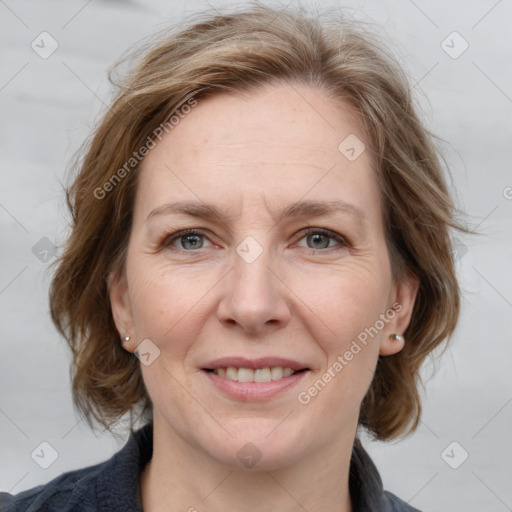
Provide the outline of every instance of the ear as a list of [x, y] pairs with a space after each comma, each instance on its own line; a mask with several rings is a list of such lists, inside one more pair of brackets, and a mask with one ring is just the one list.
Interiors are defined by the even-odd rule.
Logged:
[[[121, 272], [113, 272], [108, 276], [107, 283], [109, 297], [114, 321], [116, 325], [121, 340], [123, 340], [122, 345], [125, 350], [132, 352], [136, 349], [136, 344], [132, 313], [128, 290], [128, 285], [125, 273]], [[127, 343], [123, 339], [129, 335], [130, 339]]]
[[[408, 273], [401, 281], [393, 285], [393, 290], [390, 296], [391, 300], [386, 315], [389, 319], [384, 330], [380, 346], [379, 355], [386, 356], [395, 354], [402, 350], [407, 341], [402, 337], [410, 322], [419, 285], [419, 279], [412, 274]], [[393, 339], [392, 334], [400, 335], [399, 339]]]

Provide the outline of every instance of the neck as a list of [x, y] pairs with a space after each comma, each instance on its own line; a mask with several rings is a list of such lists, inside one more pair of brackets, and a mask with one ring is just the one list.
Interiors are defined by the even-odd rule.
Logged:
[[153, 456], [141, 475], [141, 498], [144, 512], [158, 512], [178, 510], [192, 512], [236, 510], [240, 512], [253, 512], [255, 502], [259, 512], [272, 512], [276, 510], [284, 512], [352, 512], [349, 490], [349, 466], [355, 434], [340, 438], [336, 446], [330, 445], [290, 465], [272, 471], [260, 470], [244, 470], [223, 465], [188, 443], [159, 422], [154, 422]]

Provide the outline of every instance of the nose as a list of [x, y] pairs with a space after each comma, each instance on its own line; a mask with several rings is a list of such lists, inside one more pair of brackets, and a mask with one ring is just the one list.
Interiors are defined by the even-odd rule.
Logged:
[[246, 260], [236, 252], [234, 256], [234, 266], [223, 281], [222, 297], [218, 307], [218, 316], [221, 322], [230, 327], [237, 327], [247, 334], [258, 336], [267, 335], [276, 330], [285, 327], [289, 322], [291, 317], [290, 304], [290, 291], [280, 275], [275, 260], [268, 251], [264, 251], [255, 261]]

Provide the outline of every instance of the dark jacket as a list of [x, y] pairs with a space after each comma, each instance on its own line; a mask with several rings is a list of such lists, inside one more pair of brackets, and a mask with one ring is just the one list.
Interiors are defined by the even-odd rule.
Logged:
[[[0, 512], [142, 512], [139, 482], [141, 472], [152, 456], [153, 442], [152, 423], [132, 434], [124, 447], [105, 462], [96, 465], [62, 474], [48, 483], [22, 492], [14, 496], [7, 493], [0, 493]], [[381, 478], [375, 466], [357, 438], [351, 459], [349, 485], [355, 512], [420, 512], [389, 492], [383, 491]]]

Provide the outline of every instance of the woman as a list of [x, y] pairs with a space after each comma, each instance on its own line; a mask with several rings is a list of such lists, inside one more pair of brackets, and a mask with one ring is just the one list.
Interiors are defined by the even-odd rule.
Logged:
[[[52, 318], [72, 349], [74, 361], [73, 391], [76, 404], [93, 427], [94, 421], [109, 428], [129, 413], [133, 432], [125, 447], [105, 463], [61, 475], [48, 484], [16, 495], [0, 494], [1, 510], [112, 511], [395, 511], [416, 510], [383, 488], [379, 474], [356, 436], [359, 426], [378, 439], [387, 441], [415, 430], [421, 409], [417, 387], [421, 362], [454, 331], [459, 311], [459, 290], [455, 276], [449, 228], [459, 228], [432, 140], [415, 113], [406, 79], [397, 65], [363, 29], [345, 21], [326, 25], [297, 11], [256, 7], [229, 15], [206, 16], [151, 45], [119, 89], [119, 93], [94, 134], [68, 196], [74, 229], [56, 268], [50, 295]], [[137, 416], [147, 424], [133, 433]]]

